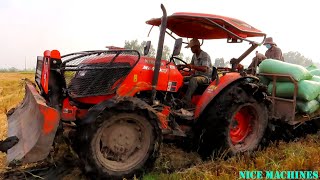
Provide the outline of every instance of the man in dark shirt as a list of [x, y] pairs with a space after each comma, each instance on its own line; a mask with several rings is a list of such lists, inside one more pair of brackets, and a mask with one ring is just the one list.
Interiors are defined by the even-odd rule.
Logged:
[[274, 59], [282, 61], [284, 61], [284, 60], [281, 49], [278, 47], [277, 46], [275, 42], [274, 44], [272, 37], [267, 37], [264, 43], [264, 44], [268, 50], [266, 51], [265, 56], [269, 59]]
[[257, 50], [256, 52], [256, 56], [252, 59], [252, 61], [247, 70], [247, 73], [251, 74], [255, 74], [257, 69], [257, 68], [262, 61], [266, 59], [267, 59], [266, 56], [260, 53], [259, 54]]

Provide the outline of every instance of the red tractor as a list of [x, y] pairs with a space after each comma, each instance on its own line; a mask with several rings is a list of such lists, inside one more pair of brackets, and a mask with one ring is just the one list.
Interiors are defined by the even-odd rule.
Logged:
[[[242, 21], [232, 18], [208, 14], [188, 13], [176, 13], [168, 17], [165, 8], [161, 5], [163, 12], [162, 18], [151, 19], [146, 23], [153, 26], [160, 26], [160, 34], [156, 58], [141, 56], [138, 51], [118, 48], [109, 50], [84, 51], [61, 56], [58, 50], [45, 51], [43, 56], [37, 58], [37, 65], [35, 79], [36, 84], [26, 80], [26, 94], [23, 102], [15, 110], [8, 112], [9, 136], [17, 136], [20, 142], [9, 150], [7, 157], [9, 162], [16, 160], [26, 163], [39, 161], [44, 159], [48, 156], [56, 135], [68, 127], [73, 127], [74, 131], [70, 137], [74, 148], [88, 173], [92, 173], [98, 178], [114, 178], [131, 177], [152, 167], [158, 155], [161, 144], [164, 139], [179, 139], [192, 144], [193, 150], [197, 151], [204, 159], [223, 151], [227, 151], [231, 154], [252, 151], [257, 148], [263, 136], [268, 123], [268, 107], [269, 101], [265, 92], [260, 86], [258, 78], [247, 75], [237, 68], [239, 63], [260, 44], [246, 38], [251, 37], [260, 37], [264, 42], [265, 34]], [[251, 43], [249, 49], [238, 58], [231, 60], [232, 68], [213, 68], [212, 78], [210, 83], [198, 87], [191, 100], [196, 105], [196, 109], [188, 109], [187, 113], [181, 112], [181, 100], [188, 85], [183, 81], [186, 62], [176, 57], [179, 53], [183, 42], [181, 38], [216, 39], [226, 38], [229, 43], [236, 43], [247, 41]], [[172, 57], [168, 60], [161, 60], [165, 33], [176, 39]], [[145, 51], [146, 55], [150, 46], [148, 42]], [[181, 62], [179, 66], [175, 65], [177, 61]], [[218, 76], [219, 71], [222, 75]]]

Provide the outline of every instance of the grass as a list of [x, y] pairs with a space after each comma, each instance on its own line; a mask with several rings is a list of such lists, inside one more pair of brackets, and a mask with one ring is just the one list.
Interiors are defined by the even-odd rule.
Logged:
[[[304, 171], [320, 171], [320, 134], [315, 135], [310, 135], [295, 142], [286, 143], [282, 142], [277, 143], [273, 143], [268, 147], [262, 151], [258, 151], [250, 155], [238, 155], [225, 160], [220, 159], [212, 161], [202, 162], [197, 163], [195, 166], [181, 170], [181, 168], [173, 173], [166, 173], [166, 166], [163, 164], [157, 167], [159, 171], [148, 174], [142, 179], [150, 180], [170, 179], [174, 180], [179, 179], [189, 180], [200, 179], [239, 179], [239, 171], [273, 171], [293, 171], [297, 170]], [[171, 162], [175, 162], [177, 158], [169, 160]]]
[[[300, 138], [294, 142], [286, 143], [283, 142], [273, 143], [267, 148], [250, 155], [238, 155], [225, 160], [220, 159], [203, 162], [196, 153], [182, 151], [182, 150], [171, 145], [163, 145], [160, 157], [156, 160], [156, 165], [152, 172], [144, 175], [142, 179], [149, 180], [160, 180], [164, 179], [177, 180], [183, 179], [187, 180], [218, 179], [239, 179], [239, 171], [244, 170], [256, 170], [260, 171], [279, 170], [291, 171], [298, 170], [303, 170], [320, 171], [320, 133], [313, 135], [309, 135], [305, 138]], [[34, 79], [34, 73], [0, 73], [0, 139], [5, 139], [7, 132], [7, 122], [5, 113], [20, 102], [24, 95], [24, 87], [22, 79], [25, 78]], [[68, 175], [65, 179], [83, 179], [83, 177], [78, 169], [74, 169], [74, 174]], [[4, 170], [6, 166], [5, 159], [5, 154], [0, 154], [0, 169]]]

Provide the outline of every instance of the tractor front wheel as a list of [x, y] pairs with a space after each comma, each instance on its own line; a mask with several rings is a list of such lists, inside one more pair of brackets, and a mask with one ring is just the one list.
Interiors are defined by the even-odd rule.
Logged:
[[134, 175], [139, 176], [141, 172], [149, 168], [153, 165], [156, 158], [159, 152], [160, 138], [159, 140], [158, 128], [156, 123], [139, 114], [133, 113], [106, 113], [98, 117], [97, 121], [93, 127], [84, 129], [85, 132], [82, 132], [86, 139], [81, 146], [83, 146], [82, 150], [79, 154], [80, 158], [84, 163], [85, 169], [89, 175], [99, 179], [102, 178], [113, 179], [132, 178]]

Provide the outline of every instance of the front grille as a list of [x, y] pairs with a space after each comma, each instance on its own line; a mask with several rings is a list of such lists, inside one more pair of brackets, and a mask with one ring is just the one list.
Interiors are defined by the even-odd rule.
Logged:
[[122, 50], [118, 51], [104, 51], [90, 52], [76, 56], [72, 55], [71, 58], [64, 61], [61, 69], [63, 73], [65, 80], [67, 89], [70, 97], [75, 98], [93, 96], [106, 95], [113, 94], [139, 60], [140, 55], [137, 51], [131, 50]]

